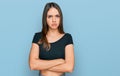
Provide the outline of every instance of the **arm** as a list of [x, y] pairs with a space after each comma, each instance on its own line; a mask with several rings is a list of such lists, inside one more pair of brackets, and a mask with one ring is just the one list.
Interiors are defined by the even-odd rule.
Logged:
[[74, 52], [73, 45], [71, 44], [69, 45], [67, 45], [65, 49], [65, 63], [55, 66], [47, 70], [53, 71], [60, 72], [72, 72], [74, 67]]
[[64, 63], [64, 60], [62, 59], [48, 60], [43, 60], [39, 59], [39, 46], [37, 45], [38, 44], [32, 43], [32, 45], [29, 57], [29, 65], [31, 70], [43, 70], [48, 69], [54, 66]]

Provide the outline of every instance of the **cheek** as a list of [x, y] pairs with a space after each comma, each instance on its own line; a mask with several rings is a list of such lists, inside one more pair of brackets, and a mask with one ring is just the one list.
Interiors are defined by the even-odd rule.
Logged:
[[49, 19], [47, 19], [47, 24], [50, 25], [51, 24], [51, 20]]
[[59, 18], [57, 22], [60, 23], [60, 19]]

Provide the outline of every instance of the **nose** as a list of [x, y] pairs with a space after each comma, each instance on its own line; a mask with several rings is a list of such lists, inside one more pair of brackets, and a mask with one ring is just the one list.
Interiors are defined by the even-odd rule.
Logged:
[[55, 22], [56, 20], [55, 16], [54, 18], [53, 16], [52, 21]]

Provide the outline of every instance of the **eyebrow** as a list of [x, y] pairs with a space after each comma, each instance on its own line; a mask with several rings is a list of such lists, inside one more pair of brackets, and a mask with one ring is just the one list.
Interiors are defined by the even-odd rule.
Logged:
[[[49, 14], [46, 16], [54, 16], [50, 14]], [[56, 14], [55, 16], [60, 16], [60, 14]]]

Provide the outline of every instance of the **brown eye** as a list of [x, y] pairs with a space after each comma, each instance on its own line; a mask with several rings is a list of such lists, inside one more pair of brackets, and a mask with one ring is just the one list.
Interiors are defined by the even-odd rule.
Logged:
[[60, 17], [60, 15], [56, 15], [56, 17]]
[[51, 18], [53, 16], [49, 15], [48, 18]]

